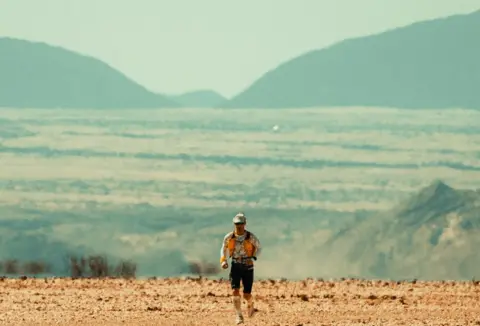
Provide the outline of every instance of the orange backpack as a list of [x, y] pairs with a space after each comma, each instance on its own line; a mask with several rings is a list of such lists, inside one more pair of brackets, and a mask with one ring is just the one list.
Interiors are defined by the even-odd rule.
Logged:
[[[252, 243], [250, 240], [250, 232], [246, 230], [246, 236], [244, 242], [243, 240], [243, 245], [246, 253], [248, 257], [253, 257], [256, 250], [256, 248]], [[235, 234], [233, 231], [231, 238], [229, 239], [228, 246], [230, 257], [232, 257], [235, 247], [236, 240], [235, 239]]]

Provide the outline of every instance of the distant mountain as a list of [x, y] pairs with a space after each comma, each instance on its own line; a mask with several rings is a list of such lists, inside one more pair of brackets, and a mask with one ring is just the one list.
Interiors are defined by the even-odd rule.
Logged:
[[214, 91], [210, 90], [199, 90], [197, 91], [188, 92], [183, 94], [170, 96], [171, 99], [176, 102], [179, 103], [185, 107], [194, 108], [213, 108], [226, 101], [227, 99], [218, 93]]
[[222, 107], [255, 108], [313, 107], [318, 106], [373, 106], [411, 108], [447, 108], [451, 107], [480, 108], [480, 98], [478, 90], [480, 83], [480, 45], [479, 37], [480, 25], [480, 10], [471, 14], [461, 15], [421, 22], [374, 35], [345, 40], [330, 47], [310, 52], [289, 61], [266, 73], [245, 90], [222, 105]]
[[163, 96], [151, 92], [100, 60], [73, 52], [62, 48], [40, 43], [8, 38], [0, 38], [0, 107], [23, 108], [29, 107], [34, 108], [144, 108], [179, 107], [180, 105]]
[[322, 258], [326, 265], [331, 265], [336, 273], [350, 274], [365, 277], [403, 279], [407, 278], [430, 279], [470, 279], [474, 277], [480, 278], [480, 212], [480, 190], [456, 190], [440, 181], [436, 181], [399, 205], [391, 210], [365, 220], [355, 225], [351, 225], [331, 237], [324, 245]]

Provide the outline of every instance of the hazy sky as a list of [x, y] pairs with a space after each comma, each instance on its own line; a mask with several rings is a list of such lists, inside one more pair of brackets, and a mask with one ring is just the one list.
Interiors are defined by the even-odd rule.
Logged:
[[94, 56], [108, 63], [151, 90], [167, 93], [175, 93], [197, 89], [212, 88], [227, 96], [238, 93], [267, 71], [287, 60], [312, 49], [320, 48], [346, 38], [378, 32], [417, 21], [459, 13], [466, 13], [480, 9], [480, 0], [255, 0], [57, 0], [0, 0], [0, 35], [45, 42]]

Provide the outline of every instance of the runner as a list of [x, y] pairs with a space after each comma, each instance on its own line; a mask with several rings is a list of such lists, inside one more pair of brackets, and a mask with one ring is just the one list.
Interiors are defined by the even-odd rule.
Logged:
[[234, 231], [228, 233], [224, 238], [221, 250], [221, 257], [220, 261], [223, 269], [228, 269], [228, 264], [227, 260], [229, 256], [232, 259], [231, 268], [229, 276], [233, 293], [232, 301], [236, 312], [236, 323], [240, 325], [243, 321], [243, 317], [241, 307], [241, 299], [239, 290], [241, 280], [243, 287], [243, 296], [247, 303], [248, 316], [251, 317], [255, 311], [253, 299], [251, 295], [254, 278], [254, 265], [253, 260], [256, 260], [260, 253], [261, 247], [259, 240], [253, 233], [245, 229], [246, 223], [246, 218], [245, 214], [240, 212], [233, 219], [234, 227]]

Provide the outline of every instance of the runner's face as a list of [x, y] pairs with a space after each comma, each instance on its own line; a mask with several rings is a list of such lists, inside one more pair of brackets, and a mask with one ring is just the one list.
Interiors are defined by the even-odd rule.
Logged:
[[237, 223], [239, 224], [235, 223], [235, 229], [236, 233], [240, 233], [244, 232], [245, 226], [245, 224]]

